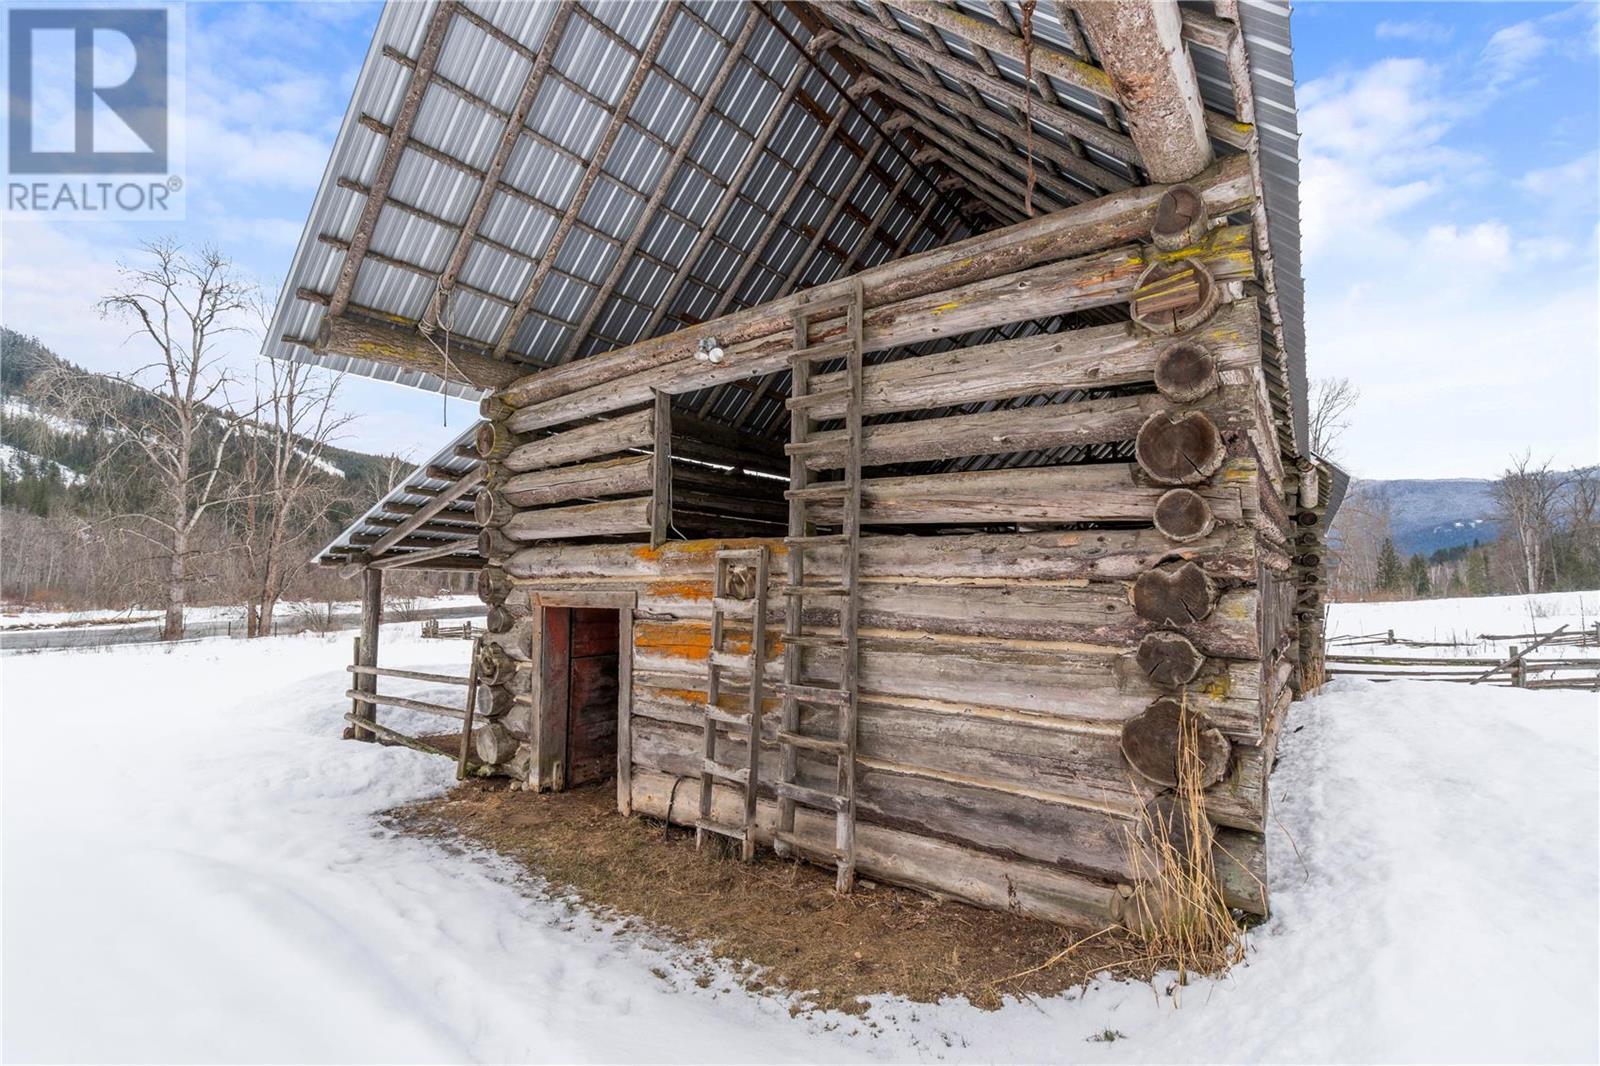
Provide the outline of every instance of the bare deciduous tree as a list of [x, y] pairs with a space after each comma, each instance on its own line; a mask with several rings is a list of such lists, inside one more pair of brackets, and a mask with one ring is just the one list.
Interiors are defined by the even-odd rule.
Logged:
[[142, 391], [140, 404], [109, 402], [107, 397], [61, 375], [57, 399], [69, 410], [77, 410], [110, 432], [116, 443], [107, 456], [130, 449], [139, 454], [149, 470], [161, 503], [146, 513], [119, 515], [112, 520], [118, 527], [154, 546], [165, 573], [163, 640], [182, 637], [196, 530], [208, 512], [243, 495], [225, 472], [228, 445], [238, 432], [242, 416], [229, 410], [229, 377], [215, 348], [220, 337], [244, 328], [243, 314], [251, 304], [254, 288], [220, 252], [207, 248], [193, 255], [171, 238], [144, 243], [145, 263], [119, 266], [122, 290], [106, 295], [97, 305], [102, 316], [134, 323], [133, 337], [154, 350], [154, 357], [124, 380]]
[[323, 455], [353, 417], [333, 410], [339, 380], [307, 364], [269, 359], [257, 372], [256, 420], [245, 427], [244, 481], [252, 490], [242, 504], [243, 544], [248, 584], [245, 595], [246, 631], [249, 637], [272, 635], [275, 606], [300, 569], [289, 557], [319, 527], [342, 496], [317, 475], [319, 471], [333, 472]]
[[1519, 577], [1525, 592], [1534, 593], [1541, 591], [1548, 547], [1554, 533], [1557, 504], [1564, 485], [1564, 477], [1551, 470], [1549, 460], [1535, 465], [1528, 451], [1513, 458], [1510, 465], [1493, 487], [1493, 494], [1518, 551], [1521, 566]]
[[1308, 437], [1312, 454], [1321, 457], [1336, 457], [1338, 440], [1349, 427], [1353, 410], [1360, 397], [1359, 391], [1348, 378], [1328, 378], [1318, 378], [1313, 384], [1309, 401], [1309, 416]]

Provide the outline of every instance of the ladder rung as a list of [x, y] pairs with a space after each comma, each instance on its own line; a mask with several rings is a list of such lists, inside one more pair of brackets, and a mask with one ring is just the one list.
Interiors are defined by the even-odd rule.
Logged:
[[724, 651], [718, 651], [714, 650], [709, 653], [708, 661], [710, 665], [725, 669], [732, 669], [749, 673], [754, 668], [753, 655]]
[[844, 690], [827, 688], [813, 685], [781, 683], [777, 686], [780, 694], [792, 697], [802, 702], [819, 703], [843, 707], [848, 706], [851, 701], [850, 693]]
[[708, 706], [705, 713], [707, 718], [714, 723], [741, 728], [747, 731], [749, 726], [749, 717], [747, 713], [735, 713]]
[[788, 744], [795, 747], [836, 755], [846, 754], [846, 745], [841, 740], [779, 730], [776, 737], [781, 744]]
[[849, 587], [838, 584], [820, 585], [806, 584], [786, 584], [778, 586], [779, 593], [784, 596], [797, 598], [809, 596], [820, 597], [847, 598], [850, 594]]
[[733, 826], [705, 819], [695, 821], [695, 825], [697, 829], [725, 836], [742, 842], [746, 835], [746, 829], [741, 826]]
[[717, 597], [713, 599], [713, 609], [739, 618], [753, 619], [755, 600], [741, 600], [724, 597]]
[[811, 536], [789, 537], [783, 538], [786, 547], [806, 549], [833, 546], [842, 546], [850, 543], [853, 538], [847, 534], [824, 534]]
[[822, 437], [814, 439], [786, 444], [784, 448], [786, 454], [792, 456], [811, 456], [840, 450], [841, 442], [835, 438]]
[[702, 773], [742, 785], [748, 781], [749, 775], [748, 767], [734, 767], [723, 764], [711, 759], [704, 759], [702, 765]]
[[850, 802], [847, 797], [789, 782], [775, 782], [774, 791], [780, 796], [816, 809], [844, 812], [849, 809]]
[[836, 387], [815, 392], [788, 397], [785, 405], [789, 411], [805, 410], [825, 404], [836, 402], [847, 402], [852, 392], [848, 387]]
[[809, 344], [805, 347], [790, 352], [791, 363], [802, 359], [816, 361], [841, 358], [852, 353], [855, 343], [848, 337], [818, 344]]
[[855, 291], [847, 291], [841, 294], [820, 297], [816, 299], [800, 303], [797, 308], [797, 313], [809, 319], [834, 316], [849, 310], [856, 302], [857, 297]]
[[844, 636], [808, 634], [798, 634], [794, 635], [786, 635], [783, 639], [784, 646], [819, 648], [844, 648], [848, 646], [848, 642]]
[[764, 550], [760, 548], [750, 549], [719, 549], [716, 554], [717, 558], [724, 561], [758, 561]]
[[850, 856], [846, 853], [828, 845], [817, 843], [803, 839], [792, 833], [776, 832], [775, 841], [779, 844], [786, 845], [802, 851], [818, 855], [825, 855], [836, 861], [850, 861]]
[[785, 490], [785, 499], [807, 501], [824, 500], [847, 496], [854, 486], [850, 480], [824, 482], [797, 489]]

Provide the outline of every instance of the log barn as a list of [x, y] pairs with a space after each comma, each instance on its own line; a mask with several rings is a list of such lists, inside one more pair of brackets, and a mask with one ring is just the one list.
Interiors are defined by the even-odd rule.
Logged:
[[[1288, 5], [1270, 0], [709, 2], [433, 0], [384, 10], [277, 310], [267, 353], [479, 400], [482, 420], [323, 551], [321, 561], [365, 572], [373, 666], [383, 570], [395, 566], [475, 567], [489, 625], [474, 665], [473, 760], [537, 793], [614, 780], [618, 813], [669, 819], [751, 861], [774, 851], [834, 868], [842, 892], [860, 875], [1060, 921], [1122, 918], [1139, 888], [1140, 815], [1170, 792], [1179, 712], [1198, 716], [1215, 861], [1233, 907], [1266, 914], [1269, 775], [1289, 704], [1321, 683], [1323, 530], [1344, 478], [1309, 451], [1298, 242], [1297, 139]], [[354, 719], [374, 725], [378, 704], [356, 699]]]

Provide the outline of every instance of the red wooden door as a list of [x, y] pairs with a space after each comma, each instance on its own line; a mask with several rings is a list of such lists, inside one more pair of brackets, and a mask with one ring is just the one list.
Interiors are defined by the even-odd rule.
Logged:
[[617, 752], [619, 617], [615, 609], [571, 608], [570, 653], [568, 664], [568, 701], [566, 759], [566, 786], [571, 787], [610, 777], [614, 772]]

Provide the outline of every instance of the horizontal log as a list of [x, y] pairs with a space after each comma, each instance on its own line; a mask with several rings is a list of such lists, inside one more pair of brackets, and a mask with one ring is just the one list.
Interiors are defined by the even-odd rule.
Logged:
[[[1139, 384], [1153, 381], [1156, 357], [1170, 342], [1128, 322], [1051, 334], [1043, 334], [867, 366], [863, 372], [862, 413], [871, 415], [1052, 393], [1067, 389]], [[1260, 362], [1260, 317], [1254, 301], [1239, 301], [1222, 308], [1214, 318], [1191, 335], [1192, 341], [1206, 346], [1221, 367], [1246, 367]], [[812, 388], [819, 392], [843, 385], [843, 371], [813, 377]], [[814, 408], [817, 417], [843, 417], [843, 400]]]
[[[992, 788], [970, 779], [863, 758], [857, 760], [856, 787], [857, 823], [885, 826], [1002, 856], [1042, 862], [1091, 877], [1130, 881], [1138, 868], [1130, 858], [1136, 814], [1064, 801], [1037, 787], [1026, 789], [990, 782]], [[698, 729], [640, 718], [633, 721], [632, 748], [635, 769], [691, 777], [703, 761]], [[834, 771], [831, 759], [809, 753], [800, 757], [796, 781], [803, 787], [829, 789]], [[775, 747], [762, 750], [758, 794], [772, 795], [769, 784], [779, 776], [779, 752]], [[728, 735], [718, 745], [719, 760], [743, 766], [748, 759], [745, 740]]]
[[517, 541], [527, 541], [638, 533], [648, 533], [650, 529], [649, 514], [650, 497], [641, 497], [520, 512], [510, 519], [503, 528], [505, 535]]
[[1212, 851], [1213, 865], [1218, 877], [1224, 900], [1229, 906], [1264, 918], [1270, 913], [1267, 850], [1263, 833], [1223, 828], [1216, 832]]
[[[860, 573], [866, 578], [914, 581], [983, 580], [998, 582], [1079, 581], [1130, 581], [1162, 561], [1193, 561], [1218, 583], [1255, 582], [1256, 572], [1251, 536], [1235, 527], [1220, 526], [1204, 537], [1176, 546], [1154, 529], [946, 535], [940, 536], [869, 535], [860, 538]], [[685, 578], [709, 579], [718, 549], [766, 546], [773, 552], [772, 573], [783, 573], [784, 545], [771, 539], [717, 539], [671, 542], [656, 549], [631, 545], [538, 545], [524, 548], [503, 562], [507, 574], [516, 579], [588, 584], [595, 581], [619, 582], [646, 587], [658, 583], [670, 587]], [[826, 549], [809, 553], [816, 566], [838, 572], [838, 551]]]
[[[1152, 261], [1164, 262], [1178, 253], [1150, 252], [1140, 245], [1127, 245], [1079, 258], [1050, 263], [1013, 275], [996, 277], [879, 307], [864, 314], [862, 336], [866, 350], [877, 350], [958, 336], [986, 328], [1124, 302], [1133, 294], [1138, 278]], [[518, 413], [519, 424], [550, 426], [640, 403], [657, 391], [680, 393], [744, 378], [764, 376], [787, 368], [793, 333], [784, 331], [728, 348], [723, 363], [676, 362], [525, 406]], [[1215, 230], [1202, 251], [1195, 251], [1221, 279], [1252, 276], [1254, 268], [1248, 226]], [[812, 343], [824, 343], [843, 335], [843, 321], [834, 318], [812, 329]]]
[[317, 352], [399, 366], [406, 370], [430, 374], [447, 381], [467, 383], [480, 389], [494, 389], [517, 381], [527, 370], [526, 366], [500, 359], [474, 345], [458, 343], [452, 350], [448, 361], [435, 345], [415, 330], [413, 323], [388, 321], [347, 312], [339, 315], [324, 315], [317, 338], [311, 346]]
[[[653, 408], [648, 408], [536, 439], [520, 445], [512, 450], [503, 461], [503, 465], [512, 472], [524, 472], [574, 463], [636, 448], [650, 448], [653, 443]], [[505, 424], [514, 432], [526, 432], [514, 413]]]
[[[968, 848], [866, 823], [856, 834], [856, 860], [859, 873], [885, 882], [942, 894], [980, 906], [1023, 913], [1057, 923], [1109, 922], [1116, 887], [1041, 864], [1001, 859]], [[677, 787], [682, 777], [636, 769], [630, 786], [633, 811], [682, 825], [693, 825], [699, 818], [699, 792], [693, 787]], [[835, 821], [830, 815], [801, 808], [796, 812], [795, 835], [822, 851], [831, 848]], [[739, 790], [717, 784], [713, 789], [713, 818], [732, 823], [742, 820], [743, 799]], [[776, 803], [764, 800], [757, 803], [756, 836], [765, 846], [771, 844], [776, 823]]]
[[[859, 687], [864, 697], [916, 698], [1030, 712], [1079, 721], [1121, 722], [1142, 712], [1160, 694], [1123, 650], [1062, 642], [967, 639], [874, 631], [860, 640]], [[1190, 692], [1190, 703], [1230, 736], [1258, 738], [1262, 723], [1260, 666], [1253, 661], [1227, 661], [1214, 666]], [[705, 627], [639, 620], [635, 625], [635, 667], [638, 671], [677, 675], [684, 689], [702, 688], [709, 637]], [[802, 657], [807, 678], [838, 678], [837, 651], [808, 649]]]
[[653, 455], [642, 454], [526, 472], [511, 477], [498, 487], [498, 495], [517, 508], [539, 507], [571, 500], [648, 493], [652, 486]]
[[[1166, 486], [1149, 483], [1133, 464], [1111, 463], [1075, 466], [988, 470], [863, 480], [861, 486], [861, 522], [871, 524], [1019, 523], [1148, 522]], [[1218, 520], [1236, 522], [1242, 517], [1238, 492], [1225, 476], [1197, 490], [1206, 498]], [[810, 509], [816, 521], [825, 524], [838, 522], [838, 504], [819, 501]]]
[[[1024, 270], [1034, 266], [1147, 237], [1164, 186], [1132, 188], [1073, 207], [913, 256], [896, 259], [854, 275], [862, 287], [864, 307], [872, 308]], [[802, 292], [663, 336], [651, 338], [618, 350], [525, 376], [501, 392], [501, 400], [521, 408], [586, 387], [631, 376], [671, 363], [693, 363], [699, 340], [715, 338], [725, 347], [790, 330], [792, 312], [812, 293]], [[1208, 214], [1222, 218], [1254, 202], [1254, 185], [1247, 157], [1237, 156], [1221, 161], [1187, 183], [1201, 192]]]

